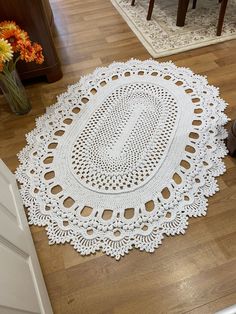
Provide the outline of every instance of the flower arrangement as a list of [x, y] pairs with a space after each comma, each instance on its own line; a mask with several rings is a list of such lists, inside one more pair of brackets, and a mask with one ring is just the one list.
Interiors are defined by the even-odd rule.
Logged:
[[44, 57], [42, 53], [42, 47], [37, 43], [32, 43], [29, 38], [28, 34], [12, 21], [5, 21], [0, 23], [0, 71], [4, 72], [5, 68], [10, 67], [15, 67], [18, 60], [22, 60], [28, 62], [34, 61], [39, 64], [42, 64], [44, 60]]
[[17, 113], [22, 113], [22, 112], [17, 112], [16, 106], [21, 107], [26, 107], [28, 108], [23, 108], [23, 112], [29, 110], [29, 101], [25, 99], [25, 92], [21, 90], [23, 89], [23, 85], [21, 84], [16, 72], [16, 65], [19, 60], [22, 60], [26, 62], [35, 62], [38, 64], [43, 64], [44, 58], [42, 51], [42, 47], [37, 43], [33, 43], [30, 39], [27, 33], [23, 30], [13, 21], [5, 21], [0, 23], [0, 81], [1, 85], [0, 86], [4, 94], [8, 99], [9, 104], [16, 107], [11, 109]]

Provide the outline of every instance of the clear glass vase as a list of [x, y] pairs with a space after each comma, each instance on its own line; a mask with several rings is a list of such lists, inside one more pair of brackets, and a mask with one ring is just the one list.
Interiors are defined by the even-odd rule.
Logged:
[[13, 112], [18, 115], [22, 115], [28, 113], [31, 109], [31, 105], [26, 93], [25, 89], [22, 83], [16, 70], [15, 69], [11, 71], [4, 71], [4, 74], [1, 75], [0, 80], [0, 88], [2, 91], [12, 111]]

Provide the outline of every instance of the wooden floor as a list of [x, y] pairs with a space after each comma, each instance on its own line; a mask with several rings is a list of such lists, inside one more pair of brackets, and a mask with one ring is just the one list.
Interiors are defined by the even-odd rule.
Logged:
[[[61, 245], [49, 246], [44, 228], [32, 227], [31, 229], [52, 304], [55, 314], [145, 314], [176, 313], [207, 314], [236, 303], [236, 160], [229, 157], [225, 159], [228, 172], [219, 178], [220, 192], [209, 200], [209, 208], [207, 217], [191, 219], [188, 231], [184, 236], [170, 237], [165, 239], [162, 246], [153, 254], [143, 253], [135, 250], [118, 262], [111, 258], [100, 254], [89, 257], [82, 257], [69, 245]], [[19, 165], [15, 154], [26, 144], [24, 135], [35, 127], [34, 118], [44, 113], [46, 107], [54, 103], [56, 95], [65, 91], [67, 85], [79, 80], [80, 76], [90, 72], [95, 68], [116, 61], [126, 60], [132, 57], [142, 59], [151, 58], [149, 55], [113, 7], [109, 0], [51, 0], [56, 26], [56, 44], [63, 66], [64, 78], [52, 85], [42, 82], [28, 85], [27, 90], [34, 109], [26, 116], [15, 117], [1, 98], [0, 109], [0, 156], [12, 171]], [[189, 67], [197, 73], [207, 75], [210, 83], [220, 87], [221, 95], [229, 104], [226, 112], [232, 120], [236, 118], [236, 40], [160, 59], [161, 60], [173, 60], [177, 65]]]

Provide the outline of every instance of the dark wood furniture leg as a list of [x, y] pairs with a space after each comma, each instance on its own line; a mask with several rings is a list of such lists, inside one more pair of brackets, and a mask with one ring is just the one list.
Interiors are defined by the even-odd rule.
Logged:
[[62, 78], [63, 74], [61, 68], [58, 68], [58, 66], [55, 66], [46, 73], [46, 78], [48, 83], [52, 83]]
[[150, 0], [149, 5], [147, 17], [147, 20], [150, 20], [151, 18], [154, 5], [155, 0]]
[[230, 129], [228, 137], [226, 141], [228, 150], [229, 150], [229, 155], [232, 156], [236, 155], [236, 120], [235, 120], [232, 125], [231, 129]]
[[196, 7], [197, 0], [193, 0], [192, 10], [193, 9], [197, 8]]
[[132, 6], [136, 5], [135, 4], [135, 0], [132, 0], [131, 5]]
[[222, 0], [221, 3], [219, 17], [217, 28], [217, 36], [220, 36], [221, 35], [224, 19], [226, 9], [228, 1], [229, 0]]
[[181, 27], [184, 26], [185, 22], [186, 15], [189, 3], [189, 0], [179, 0], [178, 5], [177, 18], [176, 25]]

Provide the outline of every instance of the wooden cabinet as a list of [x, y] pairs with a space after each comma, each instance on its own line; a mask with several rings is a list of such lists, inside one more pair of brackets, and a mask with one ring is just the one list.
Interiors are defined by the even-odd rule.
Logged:
[[40, 65], [32, 63], [19, 62], [17, 66], [20, 75], [22, 79], [26, 79], [39, 76], [45, 76], [48, 82], [54, 82], [62, 77], [62, 73], [59, 61], [53, 40], [53, 29], [54, 25], [53, 18], [53, 14], [50, 5], [49, 0], [0, 0], [0, 20], [13, 20], [23, 29], [28, 32], [29, 35], [32, 40], [41, 44], [43, 48], [43, 52], [45, 59], [44, 63]]

